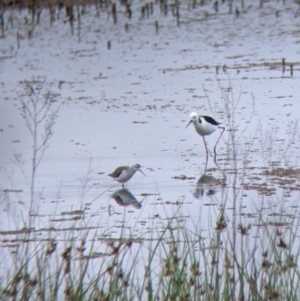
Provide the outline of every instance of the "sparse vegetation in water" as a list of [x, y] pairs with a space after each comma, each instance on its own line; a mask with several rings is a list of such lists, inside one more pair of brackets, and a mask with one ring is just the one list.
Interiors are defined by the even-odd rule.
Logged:
[[[37, 176], [37, 171], [39, 166], [42, 161], [46, 151], [49, 146], [49, 141], [53, 134], [53, 128], [58, 115], [58, 108], [55, 104], [57, 95], [46, 88], [46, 83], [43, 81], [26, 81], [21, 83], [23, 87], [22, 91], [19, 95], [20, 102], [21, 104], [19, 110], [31, 137], [32, 143], [32, 153], [31, 160], [30, 179], [28, 182], [30, 189], [30, 203], [29, 216], [35, 215], [37, 212], [36, 206], [40, 197], [36, 188]], [[22, 153], [14, 154], [14, 158], [21, 170], [24, 175], [25, 173], [23, 167], [24, 162], [22, 158]]]
[[[72, 215], [70, 227], [53, 225], [51, 219], [45, 228], [39, 229], [35, 221], [34, 211], [30, 210], [28, 218], [31, 226], [17, 232], [1, 232], [6, 244], [2, 251], [5, 255], [0, 260], [5, 269], [1, 269], [0, 286], [0, 298], [6, 300], [154, 300], [297, 300], [300, 293], [299, 252], [297, 237], [299, 218], [288, 208], [282, 207], [272, 215], [264, 216], [264, 206], [255, 213], [246, 215], [240, 212], [242, 196], [246, 190], [241, 181], [249, 166], [242, 161], [239, 165], [235, 161], [241, 157], [247, 161], [248, 148], [238, 149], [234, 118], [235, 100], [230, 89], [223, 96], [226, 107], [225, 112], [232, 130], [228, 142], [228, 159], [219, 170], [224, 175], [230, 167], [233, 172], [227, 174], [221, 183], [220, 200], [216, 194], [211, 195], [219, 207], [209, 218], [209, 226], [206, 230], [201, 223], [190, 224], [190, 217], [186, 215], [183, 200], [174, 201], [175, 212], [170, 212], [167, 203], [165, 208], [166, 218], [162, 219], [158, 228], [155, 220], [160, 215], [159, 211], [150, 218], [153, 224], [149, 223], [146, 234], [138, 237], [132, 228], [129, 233], [124, 218], [123, 222], [113, 226], [119, 229], [118, 236], [113, 237], [106, 228], [102, 229], [101, 225], [91, 226], [87, 214], [88, 206], [81, 210], [63, 211], [61, 216]], [[55, 103], [51, 93], [43, 93], [43, 84], [25, 82], [25, 91], [21, 95], [21, 113], [34, 141], [31, 170], [34, 175], [30, 187], [33, 204], [39, 203], [41, 195], [35, 192], [36, 171], [46, 151], [58, 111], [51, 108]], [[265, 176], [279, 178], [283, 176], [298, 177], [298, 169], [278, 167], [263, 171]], [[83, 204], [90, 176], [88, 171], [80, 197]], [[200, 178], [203, 185], [205, 180], [216, 180], [208, 175]], [[227, 208], [229, 203], [234, 205], [231, 216]], [[44, 131], [42, 136], [38, 129], [42, 123]], [[200, 221], [203, 213], [199, 212]], [[9, 235], [16, 235], [12, 240]]]
[[[2, 300], [60, 300], [234, 300], [242, 299], [259, 300], [297, 300], [299, 293], [299, 270], [298, 263], [299, 251], [295, 251], [297, 224], [296, 220], [283, 226], [268, 227], [265, 220], [256, 219], [256, 224], [252, 225], [242, 222], [234, 229], [223, 213], [218, 216], [210, 238], [199, 229], [186, 229], [180, 206], [177, 212], [169, 218], [162, 232], [148, 240], [137, 241], [124, 236], [117, 239], [98, 239], [95, 234], [87, 245], [88, 231], [79, 232], [74, 229], [69, 231], [69, 241], [58, 241], [51, 235], [40, 242], [28, 241], [27, 243], [36, 245], [31, 254], [20, 259], [17, 252], [11, 255], [15, 259], [11, 271], [1, 276], [1, 292]], [[232, 249], [232, 234], [237, 235], [238, 248]], [[104, 252], [94, 252], [100, 244], [103, 248]], [[249, 236], [255, 237], [253, 245], [248, 240]]]
[[[18, 48], [20, 47], [20, 40], [26, 37], [30, 40], [34, 37], [36, 28], [46, 19], [50, 26], [60, 20], [65, 23], [69, 23], [70, 32], [71, 36], [76, 35], [79, 43], [86, 33], [82, 31], [82, 20], [88, 10], [94, 11], [97, 18], [103, 15], [107, 16], [115, 27], [122, 22], [125, 33], [129, 31], [130, 25], [128, 22], [152, 19], [154, 23], [154, 31], [156, 35], [160, 33], [159, 26], [159, 22], [157, 18], [168, 17], [172, 16], [175, 24], [180, 27], [182, 23], [205, 21], [210, 18], [218, 18], [225, 14], [232, 18], [238, 18], [241, 14], [245, 14], [249, 11], [256, 7], [263, 9], [264, 0], [250, 1], [242, 1], [235, 4], [233, 0], [227, 1], [203, 1], [181, 2], [176, 0], [169, 2], [165, 0], [157, 1], [144, 1], [140, 3], [124, 1], [86, 0], [82, 1], [72, 0], [66, 0], [32, 1], [28, 0], [22, 1], [17, 1], [5, 0], [1, 2], [0, 11], [0, 38], [5, 38], [7, 34], [12, 34], [16, 21], [14, 16], [10, 13], [13, 9], [21, 11], [28, 10], [28, 15], [24, 17], [23, 30], [17, 30], [14, 34], [16, 35]], [[290, 71], [292, 77], [295, 63], [289, 63]], [[184, 13], [182, 13], [183, 7], [187, 8], [189, 12], [190, 18]], [[280, 15], [280, 10], [274, 11], [274, 19]], [[297, 17], [299, 9], [295, 3], [295, 17]], [[283, 0], [282, 7], [282, 11], [285, 8]], [[227, 68], [224, 64], [223, 72]], [[194, 11], [198, 12], [194, 15]]]

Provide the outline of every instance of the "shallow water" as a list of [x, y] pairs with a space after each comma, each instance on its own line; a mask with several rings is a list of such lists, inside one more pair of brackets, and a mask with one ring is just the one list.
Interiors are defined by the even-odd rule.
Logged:
[[[46, 10], [42, 15], [43, 22], [35, 28], [32, 39], [27, 38], [28, 25], [24, 25], [25, 10], [19, 12], [7, 11], [6, 15], [14, 15], [14, 27], [9, 26], [0, 47], [1, 55], [0, 66], [3, 76], [1, 81], [0, 122], [2, 151], [0, 160], [1, 194], [1, 221], [2, 253], [6, 254], [21, 242], [15, 243], [19, 232], [12, 232], [28, 226], [30, 165], [32, 139], [18, 111], [20, 104], [18, 95], [23, 91], [19, 81], [45, 78], [50, 89], [59, 94], [54, 106], [59, 107], [59, 113], [48, 148], [38, 169], [36, 190], [41, 196], [36, 204], [34, 226], [36, 239], [50, 235], [61, 241], [67, 240], [70, 227], [95, 230], [98, 238], [132, 237], [137, 239], [151, 237], [166, 226], [168, 219], [180, 208], [184, 226], [191, 229], [195, 226], [205, 232], [208, 240], [214, 224], [223, 206], [231, 228], [234, 219], [258, 226], [261, 219], [275, 223], [283, 220], [288, 223], [298, 217], [299, 183], [299, 128], [297, 123], [300, 104], [298, 31], [300, 19], [294, 17], [296, 5], [279, 3], [273, 1], [260, 10], [253, 5], [237, 17], [227, 14], [227, 7], [222, 5], [220, 14], [216, 15], [209, 5], [192, 10], [182, 3], [181, 23], [178, 28], [174, 17], [161, 15], [157, 6], [153, 17], [143, 20], [139, 18], [138, 3], [132, 21], [121, 14], [117, 25], [104, 13], [97, 19], [93, 7], [87, 8], [81, 24], [80, 39], [77, 31], [71, 36], [68, 22], [63, 22], [63, 16], [50, 27]], [[214, 162], [213, 146], [218, 137], [217, 133], [207, 137], [210, 155], [205, 179], [205, 151], [202, 140], [191, 126], [185, 129], [191, 111], [212, 116], [225, 124], [226, 130], [218, 146], [218, 154]], [[138, 172], [126, 186], [132, 202], [122, 204], [111, 197], [122, 188], [106, 175], [121, 165], [131, 165], [141, 163], [146, 177]], [[13, 154], [21, 154], [24, 164], [20, 167], [13, 159]], [[23, 36], [17, 49], [15, 36], [17, 31]], [[159, 33], [155, 34], [154, 20], [159, 22]], [[285, 73], [282, 69], [282, 57], [286, 62]], [[124, 23], [129, 24], [129, 32], [124, 31]], [[266, 173], [273, 169], [278, 170], [277, 174]], [[111, 49], [107, 49], [107, 41], [111, 41]]]

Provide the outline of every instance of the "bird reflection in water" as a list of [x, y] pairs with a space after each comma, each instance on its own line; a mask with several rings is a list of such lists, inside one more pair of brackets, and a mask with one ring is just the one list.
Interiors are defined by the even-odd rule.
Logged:
[[121, 189], [116, 191], [110, 196], [116, 201], [116, 202], [118, 205], [123, 206], [130, 206], [130, 205], [138, 209], [140, 209], [142, 206], [142, 200], [141, 202], [137, 201], [133, 194], [128, 190], [126, 189]]
[[217, 179], [214, 177], [210, 175], [204, 174], [198, 180], [196, 184], [195, 190], [193, 194], [195, 198], [200, 198], [204, 196], [204, 195], [209, 196], [215, 195], [220, 189], [221, 188], [225, 186], [225, 182], [224, 179]]

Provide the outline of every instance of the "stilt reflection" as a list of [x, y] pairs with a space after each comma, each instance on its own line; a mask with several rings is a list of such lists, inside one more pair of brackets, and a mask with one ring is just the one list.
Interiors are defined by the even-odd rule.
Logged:
[[212, 196], [213, 195], [222, 189], [226, 184], [226, 177], [225, 172], [221, 170], [219, 165], [217, 161], [217, 155], [218, 154], [214, 153], [214, 162], [216, 167], [218, 171], [221, 176], [221, 178], [217, 178], [210, 174], [207, 174], [208, 156], [206, 157], [206, 161], [205, 165], [204, 174], [200, 176], [195, 186], [194, 197], [196, 198], [200, 198], [204, 196], [204, 195], [208, 196]]
[[224, 188], [225, 183], [223, 179], [218, 179], [211, 175], [203, 174], [198, 180], [195, 186], [194, 197], [196, 198], [200, 198], [204, 196], [204, 195], [209, 196], [211, 196], [218, 192], [223, 186]]

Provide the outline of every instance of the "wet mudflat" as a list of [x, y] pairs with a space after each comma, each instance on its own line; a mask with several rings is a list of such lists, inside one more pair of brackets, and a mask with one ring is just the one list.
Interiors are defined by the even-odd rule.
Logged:
[[[41, 20], [29, 38], [28, 33], [33, 26], [23, 20], [30, 17], [27, 10], [4, 12], [15, 21], [9, 24], [1, 44], [1, 142], [1, 243], [2, 262], [9, 266], [24, 248], [31, 256], [38, 247], [48, 257], [56, 251], [67, 264], [70, 257], [78, 262], [94, 259], [90, 275], [102, 268], [109, 272], [117, 268], [115, 256], [123, 252], [121, 263], [133, 262], [139, 276], [145, 274], [141, 266], [147, 266], [147, 259], [157, 241], [166, 243], [163, 249], [175, 250], [173, 231], [181, 229], [177, 235], [178, 251], [185, 248], [184, 242], [198, 254], [204, 249], [219, 250], [225, 256], [229, 249], [232, 254], [252, 254], [244, 257], [245, 261], [257, 260], [265, 250], [264, 240], [270, 239], [273, 249], [283, 250], [294, 258], [288, 269], [298, 263], [299, 244], [293, 243], [297, 234], [299, 215], [298, 207], [300, 182], [298, 113], [300, 108], [299, 95], [299, 18], [295, 17], [297, 4], [271, 1], [260, 10], [257, 5], [247, 6], [238, 13], [228, 14], [228, 5], [220, 5], [218, 14], [210, 3], [193, 9], [186, 3], [180, 4], [180, 26], [171, 12], [165, 16], [155, 4], [153, 15], [141, 18], [140, 4], [134, 4], [132, 19], [128, 19], [120, 4], [117, 25], [105, 10], [97, 17], [93, 6], [85, 8], [80, 20], [74, 23], [74, 35], [70, 34], [70, 24], [63, 15], [50, 26], [48, 12], [43, 10]], [[26, 82], [35, 89], [35, 81], [45, 81], [42, 92], [51, 90], [56, 95], [50, 110], [57, 110], [57, 117], [51, 128], [53, 133], [48, 141], [34, 178], [34, 199], [31, 194], [33, 143], [33, 136], [20, 113], [21, 99], [28, 99]], [[213, 147], [218, 137], [218, 132], [207, 137], [209, 156], [206, 169], [206, 155], [202, 139], [191, 126], [185, 129], [192, 111], [213, 117], [225, 126], [226, 130], [217, 148], [217, 155], [213, 155]], [[146, 177], [138, 173], [125, 185], [126, 189], [108, 176], [116, 167], [139, 163]], [[164, 275], [169, 264], [162, 251], [153, 258], [154, 267], [164, 266]], [[20, 259], [14, 270], [2, 275], [9, 281], [19, 270], [23, 263]], [[38, 129], [38, 144], [43, 142], [44, 126]], [[211, 252], [212, 263], [227, 261], [215, 259], [216, 253]], [[259, 269], [269, 269], [266, 257], [262, 256], [264, 265]], [[238, 278], [233, 271], [232, 282], [237, 286]], [[30, 268], [34, 272], [34, 264], [28, 260]], [[270, 288], [265, 294], [276, 294]], [[162, 236], [170, 230], [169, 237]], [[127, 247], [132, 253], [124, 252]]]

